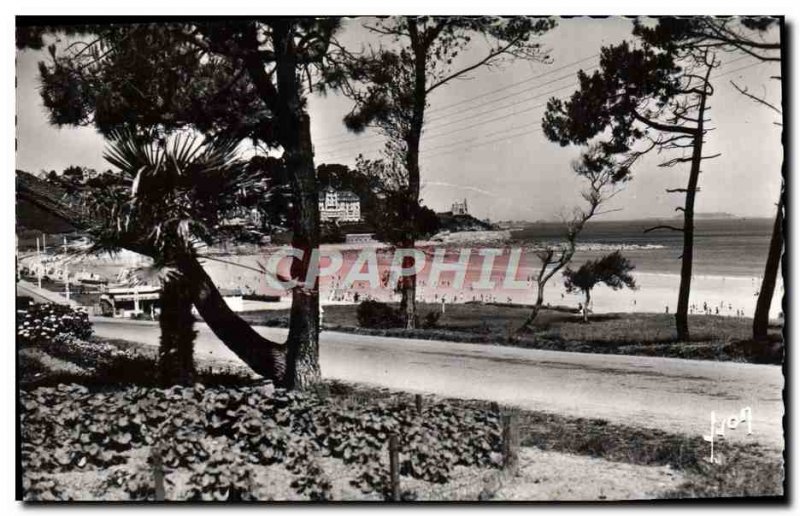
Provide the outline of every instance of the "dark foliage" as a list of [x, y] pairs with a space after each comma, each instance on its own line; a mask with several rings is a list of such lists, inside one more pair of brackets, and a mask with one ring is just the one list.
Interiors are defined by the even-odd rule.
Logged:
[[[102, 470], [126, 463], [131, 453], [144, 447], [158, 447], [165, 473], [181, 469], [192, 472], [188, 498], [203, 500], [255, 499], [250, 465], [284, 464], [293, 476], [291, 487], [312, 501], [330, 499], [331, 484], [316, 459], [326, 455], [341, 460], [357, 472], [352, 483], [367, 493], [389, 494], [387, 467], [383, 458], [389, 434], [397, 434], [403, 451], [400, 474], [436, 483], [447, 482], [454, 466], [499, 466], [501, 435], [498, 416], [480, 410], [459, 408], [443, 403], [427, 405], [420, 414], [412, 404], [393, 401], [341, 406], [325, 402], [314, 395], [289, 392], [266, 385], [221, 389], [196, 384], [192, 387], [174, 387], [166, 390], [138, 388], [96, 393], [74, 384], [22, 392], [22, 462], [27, 477], [25, 499], [59, 498], [58, 486], [49, 484], [48, 473]], [[114, 479], [134, 500], [153, 496], [148, 482], [128, 481], [135, 473]]]
[[597, 284], [602, 283], [615, 290], [625, 287], [636, 288], [635, 281], [630, 273], [635, 267], [619, 250], [595, 260], [587, 261], [576, 270], [567, 267], [563, 274], [565, 278], [565, 287], [568, 292], [581, 291], [591, 291]]
[[403, 326], [403, 316], [397, 309], [386, 303], [368, 300], [360, 303], [357, 309], [357, 318], [359, 326], [363, 328], [397, 328]]

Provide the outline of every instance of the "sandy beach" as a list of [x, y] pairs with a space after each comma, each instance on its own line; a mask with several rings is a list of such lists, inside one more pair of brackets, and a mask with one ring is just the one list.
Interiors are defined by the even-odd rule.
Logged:
[[[421, 242], [418, 248], [426, 251], [426, 262], [418, 277], [417, 300], [433, 303], [493, 302], [521, 304], [531, 304], [535, 299], [535, 286], [532, 280], [538, 270], [538, 261], [531, 246], [521, 246], [518, 265], [513, 270], [509, 264], [514, 248], [492, 241], [500, 253], [494, 261], [490, 276], [492, 288], [475, 288], [475, 284], [480, 281], [484, 258], [479, 252], [490, 233], [493, 238], [502, 232], [477, 232], [477, 235], [451, 236], [453, 243]], [[321, 303], [326, 304], [353, 303], [367, 298], [388, 301], [397, 300], [398, 296], [386, 283], [384, 276], [392, 266], [393, 249], [383, 243], [369, 244], [338, 244], [322, 246], [320, 267], [324, 270], [330, 264], [329, 253], [342, 255], [342, 265], [332, 274], [322, 274], [320, 279]], [[602, 284], [593, 289], [590, 309], [596, 313], [623, 312], [675, 312], [680, 275], [670, 272], [653, 272], [646, 262], [648, 253], [660, 252], [658, 247], [640, 247], [635, 250], [637, 261], [645, 263], [644, 270], [633, 271], [638, 289], [614, 291]], [[269, 266], [270, 257], [286, 247], [271, 246], [263, 248], [259, 254], [211, 255], [203, 259], [204, 266], [219, 288], [236, 290], [246, 294], [283, 296], [278, 303], [246, 302], [245, 311], [287, 307], [289, 300], [289, 292], [276, 287], [262, 271]], [[696, 274], [691, 281], [690, 313], [752, 318], [761, 281], [757, 275], [730, 275]], [[68, 267], [71, 275], [84, 271], [92, 271], [114, 282], [123, 269], [147, 266], [149, 259], [126, 252], [113, 257], [106, 256], [70, 257]], [[435, 285], [429, 279], [435, 252], [439, 248], [446, 249], [441, 263], [457, 263], [461, 253], [469, 251], [462, 288], [458, 287], [454, 271], [442, 271]], [[545, 290], [545, 303], [577, 307], [584, 301], [581, 293], [566, 293], [562, 276], [559, 272], [550, 280]], [[347, 287], [345, 280], [360, 253], [375, 253], [378, 272], [374, 282], [359, 280]], [[778, 318], [782, 311], [783, 283], [780, 276], [770, 312], [771, 318]], [[586, 244], [579, 248], [573, 263], [574, 268], [584, 260], [598, 254], [597, 244]], [[64, 261], [60, 255], [51, 255], [47, 257], [47, 272], [60, 272]], [[28, 255], [20, 260], [21, 264], [35, 269], [37, 255]], [[287, 276], [289, 260], [285, 258], [279, 262], [278, 272]]]

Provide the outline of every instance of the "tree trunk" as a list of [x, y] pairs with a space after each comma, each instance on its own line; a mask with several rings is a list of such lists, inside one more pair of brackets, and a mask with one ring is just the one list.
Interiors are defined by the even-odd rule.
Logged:
[[534, 323], [540, 312], [543, 305], [544, 295], [545, 282], [537, 282], [537, 294], [536, 301], [532, 309], [530, 314], [517, 331], [518, 332], [522, 331], [529, 328]]
[[[262, 138], [266, 142], [273, 141], [273, 130], [283, 150], [283, 158], [292, 187], [292, 245], [303, 252], [303, 258], [292, 262], [291, 277], [302, 282], [306, 278], [313, 252], [319, 245], [319, 221], [316, 176], [308, 115], [304, 111], [304, 100], [301, 96], [301, 85], [298, 80], [298, 60], [294, 38], [296, 20], [289, 18], [279, 18], [271, 21], [275, 64], [275, 86], [257, 51], [258, 45], [255, 30], [250, 37], [251, 52], [245, 59], [245, 66], [264, 103], [275, 113], [275, 123]], [[287, 388], [304, 388], [319, 381], [321, 376], [318, 359], [319, 309], [318, 279], [308, 288], [300, 286], [293, 289], [289, 333], [285, 347], [284, 368], [281, 385]], [[275, 366], [281, 363], [277, 358], [269, 364]], [[268, 352], [259, 351], [268, 355], [277, 350], [272, 349]]]
[[[303, 252], [303, 259], [292, 261], [291, 277], [304, 282], [311, 263], [312, 254], [319, 246], [320, 237], [317, 183], [313, 157], [309, 118], [305, 111], [298, 81], [298, 65], [294, 39], [293, 21], [286, 19], [281, 19], [273, 23], [273, 44], [276, 54], [276, 73], [278, 92], [278, 102], [276, 107], [278, 139], [284, 151], [284, 160], [291, 179], [294, 201], [293, 234], [292, 245]], [[293, 289], [289, 334], [287, 340], [287, 372], [285, 384], [286, 388], [306, 388], [320, 381], [321, 375], [318, 358], [319, 342], [319, 280], [315, 278], [314, 284], [309, 286], [299, 286]]]
[[170, 279], [164, 283], [160, 298], [161, 310], [159, 321], [161, 332], [158, 364], [160, 381], [165, 386], [177, 384], [188, 385], [194, 383], [195, 371], [193, 356], [194, 341], [196, 334], [194, 327], [194, 318], [191, 312], [192, 306], [192, 290], [185, 278]]
[[[427, 50], [413, 18], [407, 18], [408, 26], [412, 49], [414, 53], [414, 85], [412, 115], [408, 131], [405, 136], [406, 144], [406, 168], [408, 175], [408, 188], [409, 202], [419, 204], [421, 176], [419, 162], [419, 151], [427, 99], [427, 82], [426, 72]], [[416, 274], [403, 278], [401, 307], [405, 318], [405, 325], [408, 330], [416, 328], [417, 315], [416, 310]], [[413, 249], [415, 245], [416, 235], [409, 235], [409, 239], [403, 244], [407, 248]], [[414, 260], [410, 257], [403, 260]]]
[[415, 275], [402, 278], [401, 297], [401, 311], [404, 315], [406, 329], [415, 329], [417, 325], [416, 304], [415, 293], [416, 295], [416, 275]]
[[590, 301], [591, 297], [590, 290], [586, 290], [585, 293], [585, 302], [583, 308], [583, 319], [584, 323], [588, 323], [589, 322], [588, 315], [588, 308]]
[[696, 132], [693, 137], [693, 149], [689, 179], [686, 190], [685, 207], [684, 205], [683, 245], [681, 269], [681, 274], [677, 307], [675, 314], [678, 341], [688, 341], [690, 337], [688, 322], [689, 300], [692, 276], [693, 254], [694, 219], [694, 207], [701, 166], [703, 158], [702, 153], [704, 140], [704, 118], [706, 110], [708, 78], [712, 69], [709, 65], [699, 103]]
[[770, 247], [763, 279], [756, 306], [753, 324], [753, 339], [757, 341], [766, 341], [768, 336], [769, 313], [776, 285], [777, 276], [780, 265], [783, 246], [783, 186], [782, 188], [770, 243]]

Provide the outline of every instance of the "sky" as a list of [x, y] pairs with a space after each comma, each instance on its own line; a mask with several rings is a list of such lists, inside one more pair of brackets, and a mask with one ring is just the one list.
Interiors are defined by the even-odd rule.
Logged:
[[[448, 210], [453, 201], [467, 199], [472, 215], [497, 220], [556, 220], [580, 204], [581, 184], [569, 166], [581, 149], [574, 147], [563, 148], [547, 140], [539, 127], [546, 100], [553, 96], [565, 98], [575, 90], [577, 70], [593, 71], [601, 47], [631, 38], [632, 21], [622, 18], [559, 18], [557, 27], [540, 39], [552, 59], [547, 64], [517, 60], [478, 70], [433, 92], [421, 145], [422, 202], [438, 211]], [[779, 115], [739, 94], [728, 81], [732, 81], [780, 105], [781, 83], [767, 78], [780, 73], [779, 64], [765, 64], [742, 54], [720, 52], [717, 57], [722, 63], [712, 76], [715, 92], [710, 103], [711, 132], [707, 135], [705, 154], [722, 154], [718, 159], [704, 161], [695, 211], [702, 213], [722, 212], [749, 217], [773, 217], [780, 185], [782, 156], [781, 127], [775, 125]], [[28, 171], [61, 170], [72, 164], [100, 169], [108, 168], [102, 157], [104, 141], [92, 128], [58, 128], [50, 125], [38, 91], [37, 61], [47, 60], [46, 52], [25, 50], [17, 53], [17, 141], [16, 168]], [[688, 176], [688, 164], [672, 168], [657, 167], [665, 156], [652, 155], [639, 162], [633, 171], [633, 180], [604, 208], [606, 220], [676, 216], [675, 207], [683, 204], [682, 195], [665, 193], [666, 188], [684, 187]], [[347, 132], [341, 119], [353, 107], [349, 100], [335, 93], [308, 99], [316, 163], [353, 164], [358, 153], [375, 158], [384, 141], [380, 135], [369, 131], [359, 136]], [[362, 26], [371, 20], [359, 18], [347, 20], [341, 36], [342, 43], [354, 50], [379, 40]], [[486, 45], [478, 39], [460, 59], [462, 64], [477, 60], [486, 52]]]

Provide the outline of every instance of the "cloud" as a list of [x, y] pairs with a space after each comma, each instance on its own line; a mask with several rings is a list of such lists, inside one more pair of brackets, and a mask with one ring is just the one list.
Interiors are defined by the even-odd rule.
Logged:
[[422, 186], [439, 186], [451, 188], [455, 188], [463, 190], [467, 190], [471, 191], [495, 198], [501, 199], [503, 197], [493, 192], [472, 186], [460, 185], [445, 182], [431, 181], [426, 181]]

